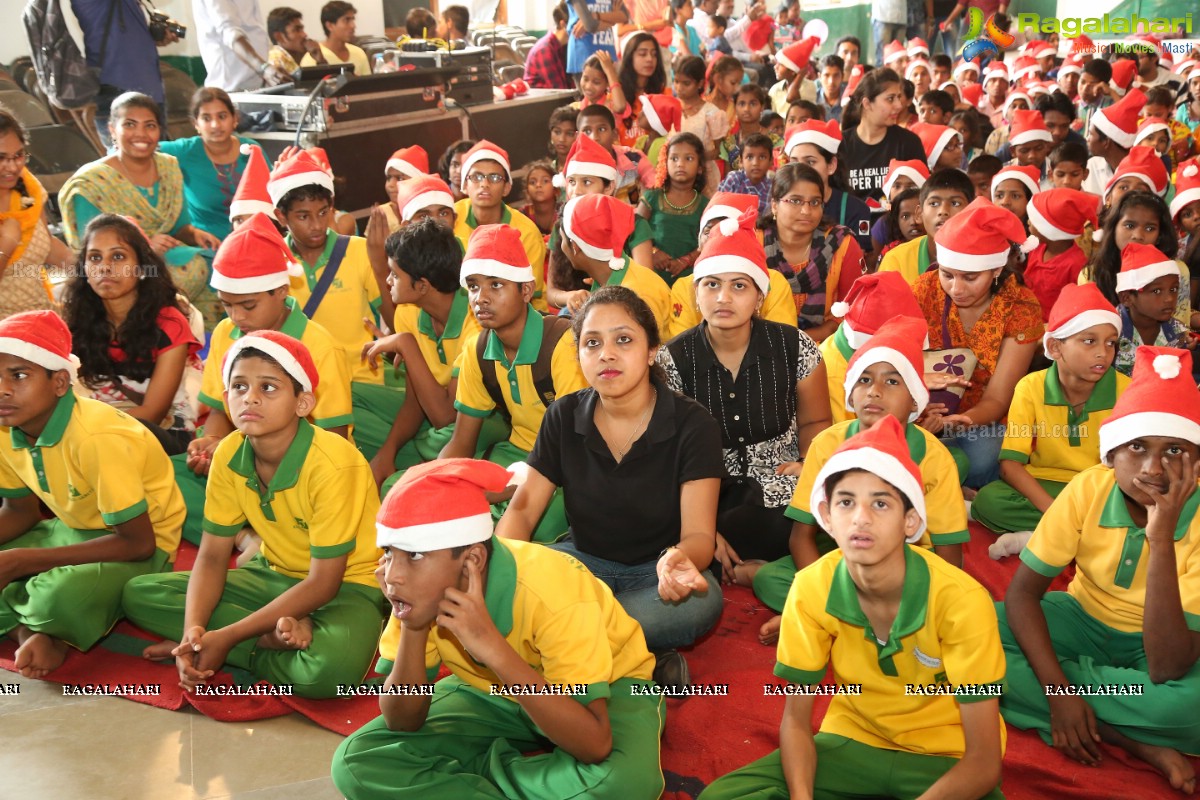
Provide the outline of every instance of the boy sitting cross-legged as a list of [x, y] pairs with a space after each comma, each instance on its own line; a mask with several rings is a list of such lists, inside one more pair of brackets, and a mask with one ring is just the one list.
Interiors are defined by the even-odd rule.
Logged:
[[[71, 334], [66, 324], [51, 311], [28, 311], [0, 321], [0, 542], [0, 631], [19, 642], [14, 665], [24, 677], [40, 678], [62, 665], [69, 645], [85, 651], [107, 633], [120, 616], [120, 594], [131, 577], [164, 571], [174, 559], [186, 510], [172, 479], [170, 463], [159, 442], [141, 422], [100, 401], [76, 398], [72, 386], [76, 371], [71, 359]], [[38, 503], [43, 501], [55, 518], [43, 521]]]
[[[127, 584], [122, 601], [128, 617], [142, 628], [172, 640], [145, 649], [146, 658], [176, 657], [181, 686], [192, 692], [228, 662], [270, 682], [294, 687], [295, 695], [320, 698], [336, 696], [337, 685], [357, 683], [368, 670], [383, 613], [382, 598], [372, 575], [379, 553], [372, 539], [372, 520], [379, 502], [368, 464], [350, 441], [308, 423], [319, 379], [312, 357], [300, 341], [273, 330], [239, 337], [223, 360], [226, 405], [238, 431], [227, 436], [215, 451], [208, 480], [202, 539], [194, 571], [147, 577]], [[262, 551], [241, 568], [228, 570], [235, 535], [247, 524], [262, 538]]]
[[830, 663], [837, 687], [861, 686], [861, 692], [834, 696], [817, 734], [811, 733], [815, 696], [800, 693], [787, 696], [780, 728], [780, 749], [714, 782], [700, 796], [701, 800], [754, 797], [760, 800], [810, 797], [999, 798], [1004, 729], [997, 701], [1006, 670], [990, 596], [974, 579], [925, 550], [911, 545], [922, 536], [926, 519], [924, 478], [911, 458], [902, 424], [890, 415], [845, 442], [823, 466], [812, 485], [810, 504], [839, 547], [796, 575], [786, 601], [774, 674], [800, 688], [820, 684]]
[[[386, 687], [413, 691], [380, 697], [381, 716], [349, 737], [335, 753], [332, 769], [335, 786], [350, 800], [406, 798], [616, 798], [634, 800], [657, 798], [665, 785], [658, 757], [664, 710], [662, 699], [649, 694], [653, 664], [641, 628], [620, 606], [608, 588], [571, 557], [538, 544], [495, 538], [487, 496], [505, 489], [513, 475], [496, 464], [468, 459], [447, 459], [411, 468], [386, 496], [377, 521], [378, 542], [386, 555], [376, 574], [393, 609], [377, 670], [387, 673]], [[417, 691], [434, 679], [443, 664], [451, 674], [435, 684], [431, 697]], [[505, 687], [522, 690], [505, 696]]]

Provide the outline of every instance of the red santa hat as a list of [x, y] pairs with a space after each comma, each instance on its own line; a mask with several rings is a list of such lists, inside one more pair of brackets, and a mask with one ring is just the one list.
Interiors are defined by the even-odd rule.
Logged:
[[508, 153], [504, 149], [485, 139], [480, 141], [464, 154], [461, 163], [462, 189], [466, 188], [468, 177], [473, 166], [480, 161], [489, 160], [495, 161], [501, 165], [509, 181], [511, 181], [511, 171]]
[[1051, 82], [1047, 81], [1026, 81], [1026, 90], [1031, 99], [1049, 94], [1053, 91]]
[[308, 153], [332, 179], [333, 171], [331, 162], [325, 149], [318, 146], [307, 147], [304, 152]]
[[840, 101], [841, 106], [847, 106], [853, 96], [865, 73], [865, 67], [861, 64], [855, 64], [851, 71]]
[[1118, 94], [1123, 95], [1129, 91], [1137, 75], [1138, 66], [1136, 60], [1123, 59], [1114, 63], [1112, 67], [1112, 77], [1108, 85]]
[[409, 468], [384, 498], [376, 518], [377, 545], [411, 553], [422, 553], [465, 546], [489, 540], [493, 533], [493, 523], [487, 494], [500, 492], [513, 483], [514, 473], [489, 461], [450, 457]]
[[1141, 144], [1148, 137], [1158, 132], [1170, 130], [1166, 120], [1160, 117], [1152, 117], [1145, 117], [1139, 124], [1135, 139], [1135, 145]]
[[1092, 123], [1102, 133], [1123, 148], [1133, 147], [1136, 137], [1139, 115], [1146, 102], [1145, 94], [1138, 89], [1132, 89], [1114, 104], [1096, 111], [1091, 118]]
[[664, 137], [680, 129], [682, 117], [682, 109], [681, 102], [673, 96], [662, 94], [644, 94], [639, 97], [641, 109], [645, 115], [652, 129]]
[[249, 348], [261, 351], [275, 360], [293, 380], [299, 383], [304, 391], [314, 392], [319, 383], [319, 374], [308, 348], [299, 340], [281, 332], [273, 330], [261, 330], [238, 337], [225, 355], [222, 365], [222, 375], [225, 388], [229, 390], [233, 369], [239, 353]]
[[562, 188], [567, 185], [566, 178], [573, 176], [584, 176], [595, 177], [614, 182], [620, 179], [613, 156], [602, 146], [588, 136], [577, 136], [566, 157], [562, 173], [554, 176], [553, 182], [556, 187]]
[[758, 205], [758, 198], [754, 195], [743, 194], [728, 192], [717, 192], [709, 202], [702, 214], [698, 230], [703, 231], [708, 224], [714, 220], [730, 218], [737, 219], [749, 210], [753, 213], [757, 213]]
[[1050, 312], [1043, 339], [1043, 345], [1047, 358], [1051, 355], [1048, 346], [1049, 339], [1064, 340], [1094, 326], [1103, 324], [1112, 325], [1118, 334], [1121, 329], [1121, 319], [1095, 283], [1067, 284], [1061, 291]]
[[388, 169], [394, 169], [406, 178], [415, 178], [430, 174], [428, 153], [419, 145], [414, 145], [409, 147], [400, 149], [394, 152], [385, 164], [385, 176]]
[[894, 62], [907, 56], [906, 48], [898, 40], [894, 40], [884, 47], [883, 56], [884, 67], [889, 66]]
[[[923, 312], [910, 286], [898, 272], [886, 271], [863, 275], [856, 279], [843, 300], [834, 303], [831, 308], [831, 314], [842, 319], [840, 326], [849, 345], [856, 350], [864, 346], [869, 339], [880, 330], [885, 322], [897, 316], [904, 316], [924, 319]], [[928, 344], [927, 332], [921, 338], [922, 348]]]
[[1002, 79], [1007, 83], [1009, 79], [1009, 71], [1007, 66], [1003, 61], [993, 60], [988, 65], [984, 73], [983, 78], [984, 83], [997, 78]]
[[1007, 93], [1002, 109], [1003, 113], [1007, 115], [1013, 104], [1018, 100], [1024, 100], [1028, 107], [1032, 109], [1033, 103], [1030, 94], [1023, 88], [1016, 88]]
[[995, 192], [1000, 183], [1006, 180], [1017, 180], [1028, 188], [1032, 196], [1036, 196], [1040, 191], [1040, 172], [1037, 167], [1030, 165], [1023, 166], [1015, 165], [1010, 165], [1002, 168], [993, 178], [991, 184], [991, 194], [994, 198]]
[[529, 258], [522, 242], [520, 233], [513, 227], [503, 224], [488, 224], [478, 226], [470, 236], [460, 269], [460, 284], [465, 288], [468, 276], [475, 275], [498, 278], [518, 283], [527, 283], [535, 280]]
[[974, 61], [962, 60], [954, 68], [952, 74], [952, 78], [959, 79], [969, 72], [974, 73], [977, 79], [980, 73], [979, 65]]
[[1076, 239], [1084, 232], [1085, 224], [1090, 222], [1094, 229], [1098, 224], [1095, 195], [1068, 188], [1055, 188], [1035, 193], [1027, 208], [1029, 223], [1043, 237], [1051, 241], [1068, 241]]
[[926, 162], [930, 170], [932, 171], [946, 146], [954, 137], [962, 138], [959, 131], [949, 126], [924, 123], [915, 123], [909, 128], [912, 132], [917, 134], [921, 141], [927, 156]]
[[836, 156], [843, 140], [841, 128], [837, 120], [831, 120], [824, 122], [817, 120], [809, 120], [788, 128], [785, 134], [784, 154], [790, 156], [793, 148], [801, 144], [812, 144]]
[[1187, 74], [1187, 81], [1189, 82], [1197, 78], [1200, 78], [1200, 65], [1192, 67]]
[[804, 73], [807, 69], [814, 49], [820, 45], [821, 41], [817, 36], [811, 36], [784, 47], [776, 56], [776, 61], [795, 73]]
[[693, 267], [693, 282], [708, 276], [727, 273], [739, 273], [749, 276], [764, 296], [769, 292], [769, 274], [764, 251], [755, 231], [756, 208], [748, 208], [737, 217], [727, 217], [720, 222], [707, 239]]
[[1042, 114], [1035, 110], [1018, 110], [1013, 113], [1010, 128], [1010, 145], [1014, 146], [1036, 141], [1053, 142], [1053, 137], [1045, 124]]
[[260, 146], [243, 143], [240, 147], [240, 152], [250, 156], [241, 177], [230, 207], [229, 220], [259, 212], [274, 215], [275, 206], [267, 189], [270, 172]]
[[1082, 60], [1078, 54], [1073, 54], [1066, 57], [1062, 65], [1060, 66], [1057, 74], [1060, 79], [1069, 74], [1081, 74], [1083, 69], [1083, 64]]
[[1118, 165], [1117, 169], [1105, 187], [1104, 196], [1108, 196], [1115, 185], [1124, 178], [1134, 178], [1140, 180], [1153, 191], [1162, 197], [1169, 185], [1169, 178], [1161, 157], [1154, 148], [1146, 146], [1134, 146]]
[[271, 173], [267, 186], [272, 206], [278, 206], [288, 192], [301, 187], [314, 185], [324, 188], [332, 194], [334, 190], [333, 177], [320, 157], [308, 150], [304, 150], [297, 153], [282, 163]]
[[769, 15], [764, 15], [753, 21], [747, 26], [743, 36], [743, 41], [752, 52], [756, 52], [766, 47], [770, 44], [774, 32], [777, 26], [774, 19]]
[[1200, 200], [1200, 159], [1193, 158], [1179, 164], [1176, 176], [1176, 194], [1170, 205], [1170, 214], [1174, 221], [1185, 207], [1194, 202]]
[[983, 96], [983, 88], [981, 84], [977, 83], [970, 83], [960, 89], [963, 101], [967, 103], [973, 108], [978, 108]]
[[920, 37], [914, 37], [908, 41], [906, 51], [907, 55], [911, 58], [916, 58], [919, 56], [929, 57], [930, 53], [929, 45]]
[[1136, 439], [1155, 436], [1177, 438], [1200, 445], [1200, 393], [1192, 376], [1192, 354], [1187, 350], [1142, 345], [1137, 348], [1131, 382], [1117, 399], [1111, 415], [1099, 426], [1100, 455], [1105, 465], [1112, 466], [1111, 454], [1115, 449]]
[[408, 222], [421, 210], [434, 206], [444, 206], [453, 209], [455, 202], [450, 188], [438, 175], [422, 175], [403, 182], [398, 187], [396, 202], [400, 212], [401, 221]]
[[1171, 275], [1180, 276], [1180, 271], [1177, 262], [1164, 254], [1154, 246], [1131, 241], [1121, 252], [1121, 269], [1117, 276], [1116, 289], [1118, 293], [1128, 291], [1140, 291], [1158, 278]]
[[289, 284], [290, 277], [304, 275], [303, 271], [272, 220], [265, 214], [260, 212], [254, 214], [222, 242], [213, 259], [210, 285], [214, 290], [238, 294], [250, 294], [272, 290]]
[[950, 219], [935, 234], [939, 266], [966, 272], [976, 272], [1005, 267], [1013, 245], [1019, 245], [1023, 252], [1029, 252], [1038, 245], [1037, 237], [1027, 236], [1021, 220], [1006, 209], [994, 205], [983, 198], [976, 198], [961, 212]]
[[826, 502], [825, 483], [831, 475], [850, 470], [860, 470], [874, 474], [894, 487], [907, 498], [921, 518], [920, 527], [905, 540], [910, 543], [919, 541], [925, 529], [927, 517], [922, 477], [909, 452], [903, 428], [898, 420], [889, 413], [868, 429], [846, 440], [834, 453], [820, 470], [814, 482], [810, 498], [810, 509], [825, 530], [830, 528], [829, 520], [822, 514], [821, 505]]
[[849, 395], [864, 371], [876, 363], [890, 363], [900, 375], [916, 404], [915, 410], [909, 414], [908, 422], [914, 422], [925, 409], [931, 397], [923, 379], [924, 360], [922, 343], [927, 340], [928, 324], [924, 317], [906, 316], [897, 316], [890, 319], [856, 351], [849, 362], [843, 385], [846, 409], [854, 412]]
[[1010, 76], [1010, 80], [1016, 82], [1031, 78], [1041, 74], [1041, 68], [1035, 59], [1028, 56], [1020, 56], [1014, 60]]
[[1037, 40], [1035, 39], [1027, 43], [1025, 47], [1025, 53], [1035, 59], [1039, 59], [1056, 54], [1055, 47], [1045, 40]]
[[897, 178], [902, 177], [907, 177], [915, 183], [916, 188], [921, 188], [931, 175], [929, 169], [925, 163], [914, 159], [903, 161], [892, 159], [889, 163], [889, 170], [882, 185], [883, 197], [890, 197], [891, 190]]
[[1200, 62], [1193, 58], [1189, 57], [1174, 65], [1174, 73], [1186, 80], [1189, 72], [1199, 64]]
[[11, 355], [52, 371], [67, 370], [72, 381], [76, 380], [78, 360], [72, 353], [72, 335], [67, 325], [57, 313], [47, 310], [37, 310], [17, 313], [0, 321], [0, 353]]
[[635, 227], [635, 218], [632, 206], [611, 196], [600, 193], [574, 197], [564, 207], [562, 215], [562, 229], [564, 237], [577, 245], [587, 257], [607, 262], [610, 269], [619, 270], [625, 267], [624, 248]]
[[923, 58], [915, 58], [906, 65], [904, 76], [907, 80], [914, 80], [915, 71], [920, 68], [925, 69], [927, 73], [932, 74], [930, 62]]

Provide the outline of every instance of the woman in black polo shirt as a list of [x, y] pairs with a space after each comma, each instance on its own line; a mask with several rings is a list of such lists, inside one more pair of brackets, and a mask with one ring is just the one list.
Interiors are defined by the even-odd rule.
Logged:
[[726, 218], [709, 232], [692, 274], [702, 323], [678, 335], [658, 352], [658, 362], [667, 372], [669, 386], [694, 398], [707, 408], [720, 425], [725, 466], [730, 477], [720, 497], [716, 554], [723, 581], [749, 585], [761, 564], [787, 555], [792, 522], [783, 514], [794, 494], [803, 456], [812, 438], [831, 424], [826, 376], [818, 347], [807, 334], [789, 325], [763, 320], [758, 315], [770, 283], [765, 254], [755, 235], [751, 213], [738, 219]]
[[667, 684], [686, 684], [686, 668], [674, 648], [689, 645], [713, 627], [720, 615], [723, 603], [719, 585], [709, 570], [715, 547], [717, 502], [722, 475], [721, 437], [716, 422], [700, 404], [671, 390], [654, 364], [659, 342], [657, 323], [647, 304], [625, 286], [604, 287], [590, 297], [575, 318], [574, 329], [582, 370], [591, 387], [559, 398], [547, 410], [528, 462], [528, 475], [510, 503], [495, 532], [501, 537], [528, 540], [557, 486], [562, 486], [570, 530], [567, 538], [553, 546], [577, 558], [612, 589], [619, 602], [643, 626], [648, 646], [659, 658], [656, 680], [668, 675]]

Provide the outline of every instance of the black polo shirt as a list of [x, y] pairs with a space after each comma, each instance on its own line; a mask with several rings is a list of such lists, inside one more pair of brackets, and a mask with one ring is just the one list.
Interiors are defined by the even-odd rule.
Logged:
[[581, 552], [629, 565], [653, 561], [666, 546], [679, 543], [681, 532], [680, 487], [685, 482], [707, 478], [721, 478], [725, 475], [719, 426], [704, 407], [692, 399], [674, 392], [656, 378], [657, 400], [646, 429], [620, 463], [615, 460], [594, 423], [598, 395], [592, 387], [559, 398], [547, 410], [527, 463], [563, 490], [565, 508], [575, 545]]

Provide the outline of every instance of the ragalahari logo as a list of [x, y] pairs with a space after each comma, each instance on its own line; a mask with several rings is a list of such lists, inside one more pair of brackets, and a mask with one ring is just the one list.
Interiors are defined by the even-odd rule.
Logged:
[[1015, 37], [999, 28], [995, 21], [995, 14], [989, 16], [985, 22], [982, 10], [972, 6], [968, 11], [968, 30], [959, 54], [965, 61], [975, 61], [984, 56], [999, 57], [1002, 51], [1014, 44]]

